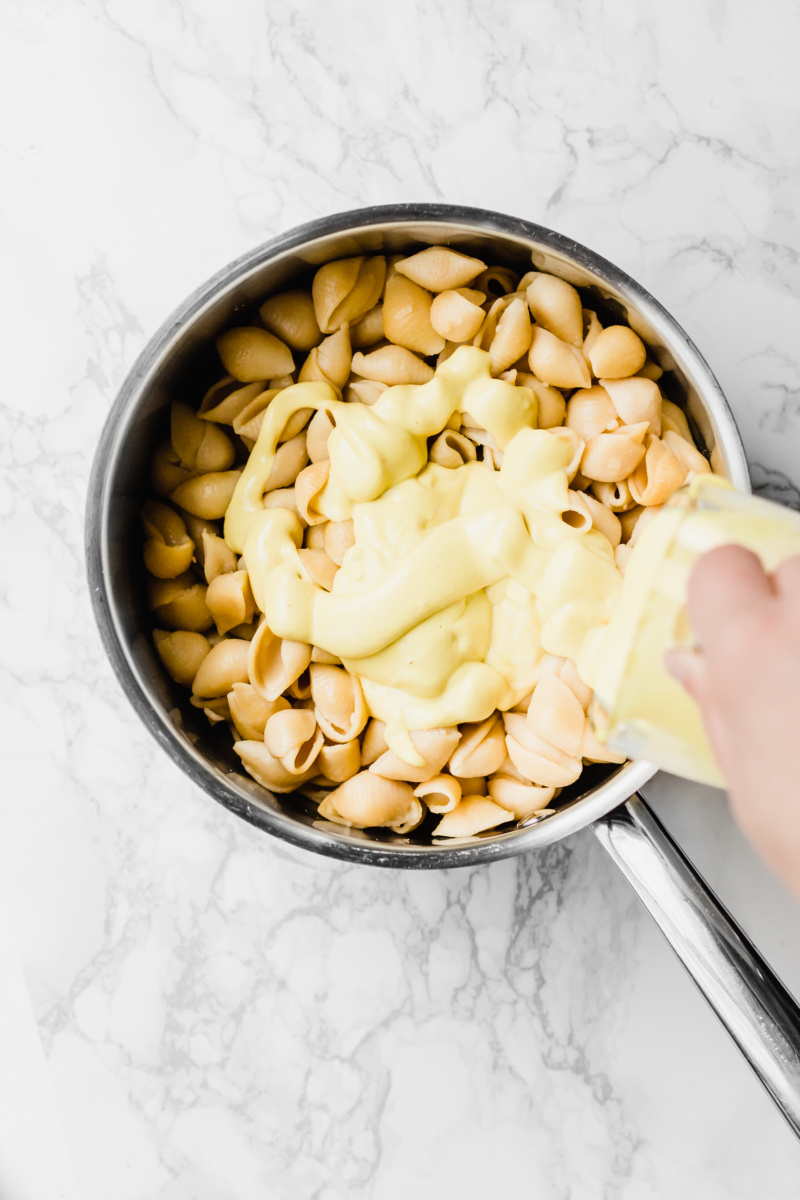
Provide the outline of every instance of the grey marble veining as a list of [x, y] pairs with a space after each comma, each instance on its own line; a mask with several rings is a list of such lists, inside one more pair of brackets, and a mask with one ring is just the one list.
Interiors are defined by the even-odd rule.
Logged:
[[[6, 781], [0, 829], [0, 882], [15, 928], [86, 1200], [217, 1200], [533, 1196], [540, 1200], [750, 1200], [798, 1195], [799, 1148], [588, 831], [534, 857], [446, 874], [384, 872], [327, 862], [267, 840], [191, 788], [140, 727], [110, 674], [90, 616], [82, 560], [82, 512], [92, 451], [115, 390], [149, 335], [183, 295], [236, 254], [305, 219], [357, 205], [428, 199], [480, 205], [538, 220], [589, 244], [637, 277], [677, 316], [709, 360], [736, 411], [759, 490], [800, 505], [800, 230], [800, 97], [796, 77], [800, 4], [709, 0], [621, 4], [464, 0], [376, 4], [361, 0], [243, 0], [237, 3], [11, 2], [0, 17], [0, 88], [8, 120], [1, 150], [4, 373], [0, 410], [3, 646], [0, 693]], [[788, 982], [800, 991], [796, 909], [734, 831], [722, 796], [660, 777], [650, 789], [659, 812]]]

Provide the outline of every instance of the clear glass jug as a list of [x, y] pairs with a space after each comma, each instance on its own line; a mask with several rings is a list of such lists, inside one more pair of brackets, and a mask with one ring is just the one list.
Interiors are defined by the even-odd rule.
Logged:
[[599, 737], [630, 757], [647, 759], [665, 770], [707, 784], [723, 786], [723, 780], [704, 733], [701, 716], [695, 703], [663, 666], [664, 654], [670, 646], [694, 644], [685, 605], [689, 573], [697, 558], [718, 545], [736, 543], [758, 554], [768, 572], [774, 570], [784, 559], [800, 553], [800, 515], [768, 501], [739, 493], [718, 476], [700, 475], [678, 493], [644, 528], [629, 559], [618, 609], [598, 644], [592, 669], [595, 697], [591, 713]]

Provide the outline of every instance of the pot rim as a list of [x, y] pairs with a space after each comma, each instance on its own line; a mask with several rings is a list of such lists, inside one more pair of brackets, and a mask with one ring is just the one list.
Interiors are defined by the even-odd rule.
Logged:
[[749, 474], [739, 433], [717, 379], [685, 331], [650, 293], [618, 267], [575, 240], [535, 223], [488, 210], [458, 205], [404, 203], [343, 211], [302, 224], [245, 253], [209, 278], [171, 313], [148, 342], [130, 369], [107, 416], [93, 460], [87, 496], [85, 536], [88, 583], [95, 617], [104, 647], [120, 684], [144, 724], [193, 782], [238, 816], [296, 846], [352, 862], [403, 868], [447, 868], [497, 860], [568, 837], [620, 804], [655, 774], [656, 767], [644, 761], [631, 762], [567, 807], [531, 825], [493, 831], [462, 844], [423, 846], [381, 842], [330, 826], [321, 829], [249, 799], [226, 783], [148, 697], [120, 631], [107, 562], [109, 487], [140, 397], [189, 323], [197, 321], [220, 296], [268, 262], [333, 235], [418, 225], [463, 226], [464, 235], [496, 235], [521, 242], [530, 251], [532, 242], [562, 255], [615, 289], [650, 322], [665, 346], [674, 351], [691, 377], [706, 410], [711, 413], [727, 461], [729, 477], [741, 490], [750, 490]]

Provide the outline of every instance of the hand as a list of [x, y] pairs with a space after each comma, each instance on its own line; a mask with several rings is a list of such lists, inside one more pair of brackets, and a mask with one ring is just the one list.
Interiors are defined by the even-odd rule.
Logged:
[[786, 560], [773, 575], [767, 575], [755, 554], [736, 546], [723, 546], [700, 558], [689, 579], [688, 610], [699, 649], [670, 651], [665, 664], [698, 703], [709, 741], [727, 783], [733, 811], [738, 823], [765, 861], [800, 898], [800, 556]]

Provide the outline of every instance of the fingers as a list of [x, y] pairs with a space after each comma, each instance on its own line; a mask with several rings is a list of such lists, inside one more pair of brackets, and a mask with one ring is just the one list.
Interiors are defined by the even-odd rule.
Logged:
[[704, 644], [723, 623], [753, 611], [774, 597], [773, 586], [757, 556], [750, 551], [737, 546], [728, 545], [716, 548], [700, 558], [690, 575], [688, 589], [688, 607], [693, 629], [700, 643]]
[[786, 560], [778, 567], [773, 576], [775, 589], [779, 595], [788, 599], [798, 599], [800, 595], [800, 556], [795, 556]]

